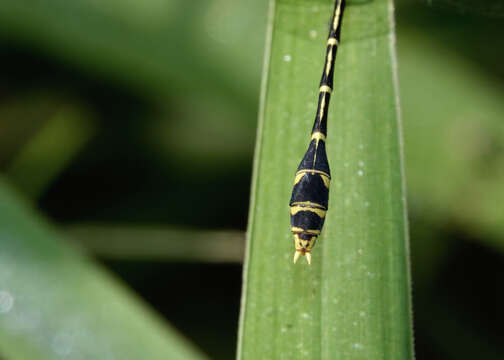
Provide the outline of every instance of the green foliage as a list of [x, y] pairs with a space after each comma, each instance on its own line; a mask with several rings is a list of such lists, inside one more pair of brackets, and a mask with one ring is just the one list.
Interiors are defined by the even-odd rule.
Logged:
[[[236, 297], [220, 288], [237, 286], [237, 266], [214, 264], [240, 260], [252, 154], [267, 0], [32, 1], [4, 0], [0, 9], [3, 90], [0, 95], [0, 168], [38, 210], [27, 210], [9, 188], [0, 185], [0, 359], [78, 358], [96, 351], [106, 355], [167, 358], [172, 340], [185, 358], [176, 337], [96, 264], [65, 245], [73, 239], [131, 284], [148, 277], [151, 288], [138, 290], [169, 318], [172, 310], [180, 316], [171, 320], [214, 359], [232, 358], [236, 317]], [[293, 246], [288, 224], [288, 202], [295, 168], [309, 140], [332, 0], [280, 0], [277, 9], [271, 58], [256, 167], [255, 191], [240, 354], [244, 359], [265, 351], [265, 358], [332, 357], [389, 358], [392, 346], [410, 351], [405, 256], [395, 107], [387, 33], [390, 26], [385, 1], [351, 0], [345, 17], [329, 122], [329, 154], [333, 175], [328, 221], [315, 250], [311, 268], [302, 258], [295, 268], [292, 264]], [[415, 325], [418, 330], [417, 356], [432, 359], [503, 359], [500, 310], [491, 308], [498, 290], [504, 240], [503, 214], [504, 150], [503, 104], [504, 10], [501, 0], [397, 0], [399, 75], [403, 116], [415, 290]], [[221, 269], [215, 291], [198, 293], [186, 270], [198, 274], [199, 268]], [[154, 265], [185, 275], [175, 290], [168, 289], [164, 276], [149, 277]], [[192, 317], [172, 305], [187, 301]], [[170, 299], [155, 298], [149, 290], [170, 294]], [[218, 306], [211, 302], [215, 293], [220, 295]], [[41, 219], [50, 216], [51, 226]]]
[[7, 175], [25, 193], [36, 199], [40, 196], [61, 172], [64, 168], [68, 166], [74, 156], [81, 151], [89, 139], [93, 136], [94, 132], [92, 117], [84, 110], [67, 107], [61, 109], [50, 119], [45, 123], [43, 128], [34, 136], [29, 141], [11, 163]]
[[[240, 104], [248, 104], [250, 94], [255, 94], [254, 79], [259, 64], [255, 63], [253, 55], [263, 39], [256, 37], [249, 37], [249, 46], [238, 46], [247, 33], [254, 33], [258, 26], [263, 26], [260, 10], [264, 1], [250, 7], [245, 0], [233, 1], [199, 1], [189, 3], [182, 1], [107, 1], [101, 2], [81, 0], [68, 1], [58, 0], [47, 2], [30, 2], [6, 0], [0, 10], [0, 30], [11, 33], [19, 40], [48, 48], [63, 58], [99, 72], [110, 74], [124, 83], [147, 89], [150, 93], [159, 92], [176, 94], [181, 91], [208, 90], [221, 94], [231, 88]], [[222, 22], [224, 15], [230, 15], [229, 21]]]
[[128, 291], [94, 263], [66, 244], [52, 228], [23, 203], [2, 180], [0, 186], [0, 355], [8, 359], [57, 359], [61, 358], [84, 359], [202, 359], [201, 355], [189, 347], [181, 337], [169, 328]]
[[280, 358], [291, 359], [407, 359], [413, 357], [409, 296], [410, 290], [407, 240], [400, 145], [393, 25], [391, 2], [384, 0], [348, 5], [343, 21], [341, 44], [336, 61], [335, 81], [329, 118], [327, 146], [332, 175], [331, 191], [325, 227], [313, 253], [312, 265], [308, 266], [303, 258], [297, 265], [292, 264], [293, 240], [289, 230], [288, 204], [294, 173], [308, 140], [316, 105], [317, 86], [322, 66], [328, 19], [333, 7], [333, 1], [310, 3], [302, 1], [277, 0], [272, 2], [270, 21], [269, 47], [263, 92], [256, 152], [242, 303], [239, 359]]
[[404, 41], [400, 43], [401, 65], [401, 85], [404, 108], [408, 182], [414, 207], [428, 220], [436, 224], [442, 219], [452, 218], [461, 228], [484, 239], [488, 245], [504, 252], [504, 213], [501, 208], [504, 201], [504, 153], [501, 148], [504, 141], [504, 125], [502, 121], [504, 89], [492, 78], [473, 65], [456, 56], [441, 44], [412, 30], [403, 32]]

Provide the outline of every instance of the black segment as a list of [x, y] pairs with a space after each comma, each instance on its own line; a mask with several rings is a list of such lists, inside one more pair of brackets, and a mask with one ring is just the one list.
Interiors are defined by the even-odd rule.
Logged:
[[312, 140], [299, 166], [298, 167], [297, 171], [306, 170], [315, 170], [324, 172], [330, 176], [330, 172], [329, 165], [327, 158], [326, 150], [325, 145], [325, 141], [319, 141], [317, 146], [316, 140]]
[[309, 240], [307, 241], [311, 240], [314, 235], [312, 234], [305, 233], [301, 233], [298, 235], [301, 240]]
[[[312, 134], [316, 132], [320, 132], [326, 136], [327, 134], [327, 116], [328, 112], [327, 111], [330, 99], [330, 94], [325, 92], [321, 92], [319, 95], [318, 105], [316, 118], [312, 129]], [[324, 97], [325, 97], [325, 101], [324, 110], [321, 117], [320, 121], [317, 121], [321, 113], [322, 99]]]
[[329, 189], [325, 186], [320, 174], [316, 174], [306, 173], [303, 177], [294, 187], [291, 198], [290, 204], [291, 206], [295, 203], [300, 202], [306, 202], [308, 201], [317, 204], [320, 208], [327, 209], [328, 205], [328, 201]]
[[324, 218], [322, 218], [315, 213], [310, 211], [301, 211], [291, 216], [291, 227], [298, 227], [307, 230], [321, 230], [323, 226], [324, 222]]

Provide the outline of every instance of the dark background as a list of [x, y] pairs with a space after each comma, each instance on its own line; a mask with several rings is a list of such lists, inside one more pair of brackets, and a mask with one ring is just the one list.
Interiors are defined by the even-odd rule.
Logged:
[[[7, 0], [0, 11], [0, 169], [14, 186], [37, 206], [41, 213], [69, 233], [69, 241], [78, 241], [208, 355], [216, 359], [232, 359], [235, 355], [241, 285], [240, 256], [231, 257], [222, 263], [210, 257], [196, 263], [189, 257], [116, 256], [86, 243], [85, 237], [73, 236], [72, 229], [100, 231], [113, 227], [124, 232], [140, 228], [167, 231], [171, 229], [245, 231], [246, 226], [266, 19], [267, 1], [200, 0], [199, 1], [116, 2], [54, 1], [48, 6], [26, 5]], [[399, 1], [396, 8], [400, 83], [403, 115], [412, 257], [416, 359], [504, 359], [503, 329], [503, 301], [504, 201], [504, 5], [498, 1]], [[133, 237], [124, 241], [142, 241]]]

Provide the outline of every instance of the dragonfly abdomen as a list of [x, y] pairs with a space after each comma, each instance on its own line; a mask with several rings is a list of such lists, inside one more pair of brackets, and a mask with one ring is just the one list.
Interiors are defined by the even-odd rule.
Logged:
[[330, 172], [326, 152], [325, 144], [327, 133], [327, 118], [333, 83], [335, 58], [339, 44], [342, 18], [346, 0], [336, 0], [326, 47], [326, 57], [319, 88], [319, 94], [317, 110], [309, 146], [296, 172], [293, 190], [290, 203], [291, 229], [294, 236], [295, 248], [294, 263], [301, 255], [305, 256], [310, 264], [311, 261], [311, 250], [323, 226], [328, 205], [330, 178]]
[[311, 250], [315, 243], [316, 239], [322, 230], [328, 205], [330, 178], [330, 172], [325, 149], [325, 136], [320, 136], [322, 133], [314, 133], [308, 149], [299, 166], [295, 177], [293, 190], [290, 202], [291, 232], [293, 232], [296, 251], [294, 260], [297, 261], [300, 255], [306, 255], [309, 262], [311, 261]]

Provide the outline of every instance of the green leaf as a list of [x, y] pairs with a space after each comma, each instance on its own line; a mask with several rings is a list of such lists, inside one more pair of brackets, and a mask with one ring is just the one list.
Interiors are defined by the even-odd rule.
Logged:
[[94, 120], [92, 115], [84, 109], [80, 109], [76, 106], [60, 106], [58, 110], [28, 142], [13, 160], [7, 171], [7, 176], [25, 193], [36, 199], [41, 196], [54, 180], [79, 152], [83, 149], [95, 132]]
[[[39, 218], [19, 200], [0, 178], [0, 356], [9, 359], [135, 359], [202, 359], [200, 355], [193, 349], [173, 330], [168, 327], [129, 292], [95, 264], [64, 243], [50, 226]], [[169, 288], [169, 282], [165, 282], [166, 291], [177, 291]]]
[[311, 267], [302, 258], [295, 266], [292, 262], [294, 247], [289, 224], [289, 202], [295, 170], [307, 146], [316, 109], [319, 77], [323, 66], [326, 37], [334, 3], [328, 0], [315, 2], [292, 0], [271, 1], [270, 22], [255, 161], [242, 299], [238, 359], [409, 359], [413, 358], [409, 273], [409, 256], [403, 183], [395, 58], [392, 1], [348, 2], [343, 21], [341, 44], [336, 61], [335, 82], [329, 116], [327, 146], [332, 175], [330, 200], [325, 227], [313, 253]]

